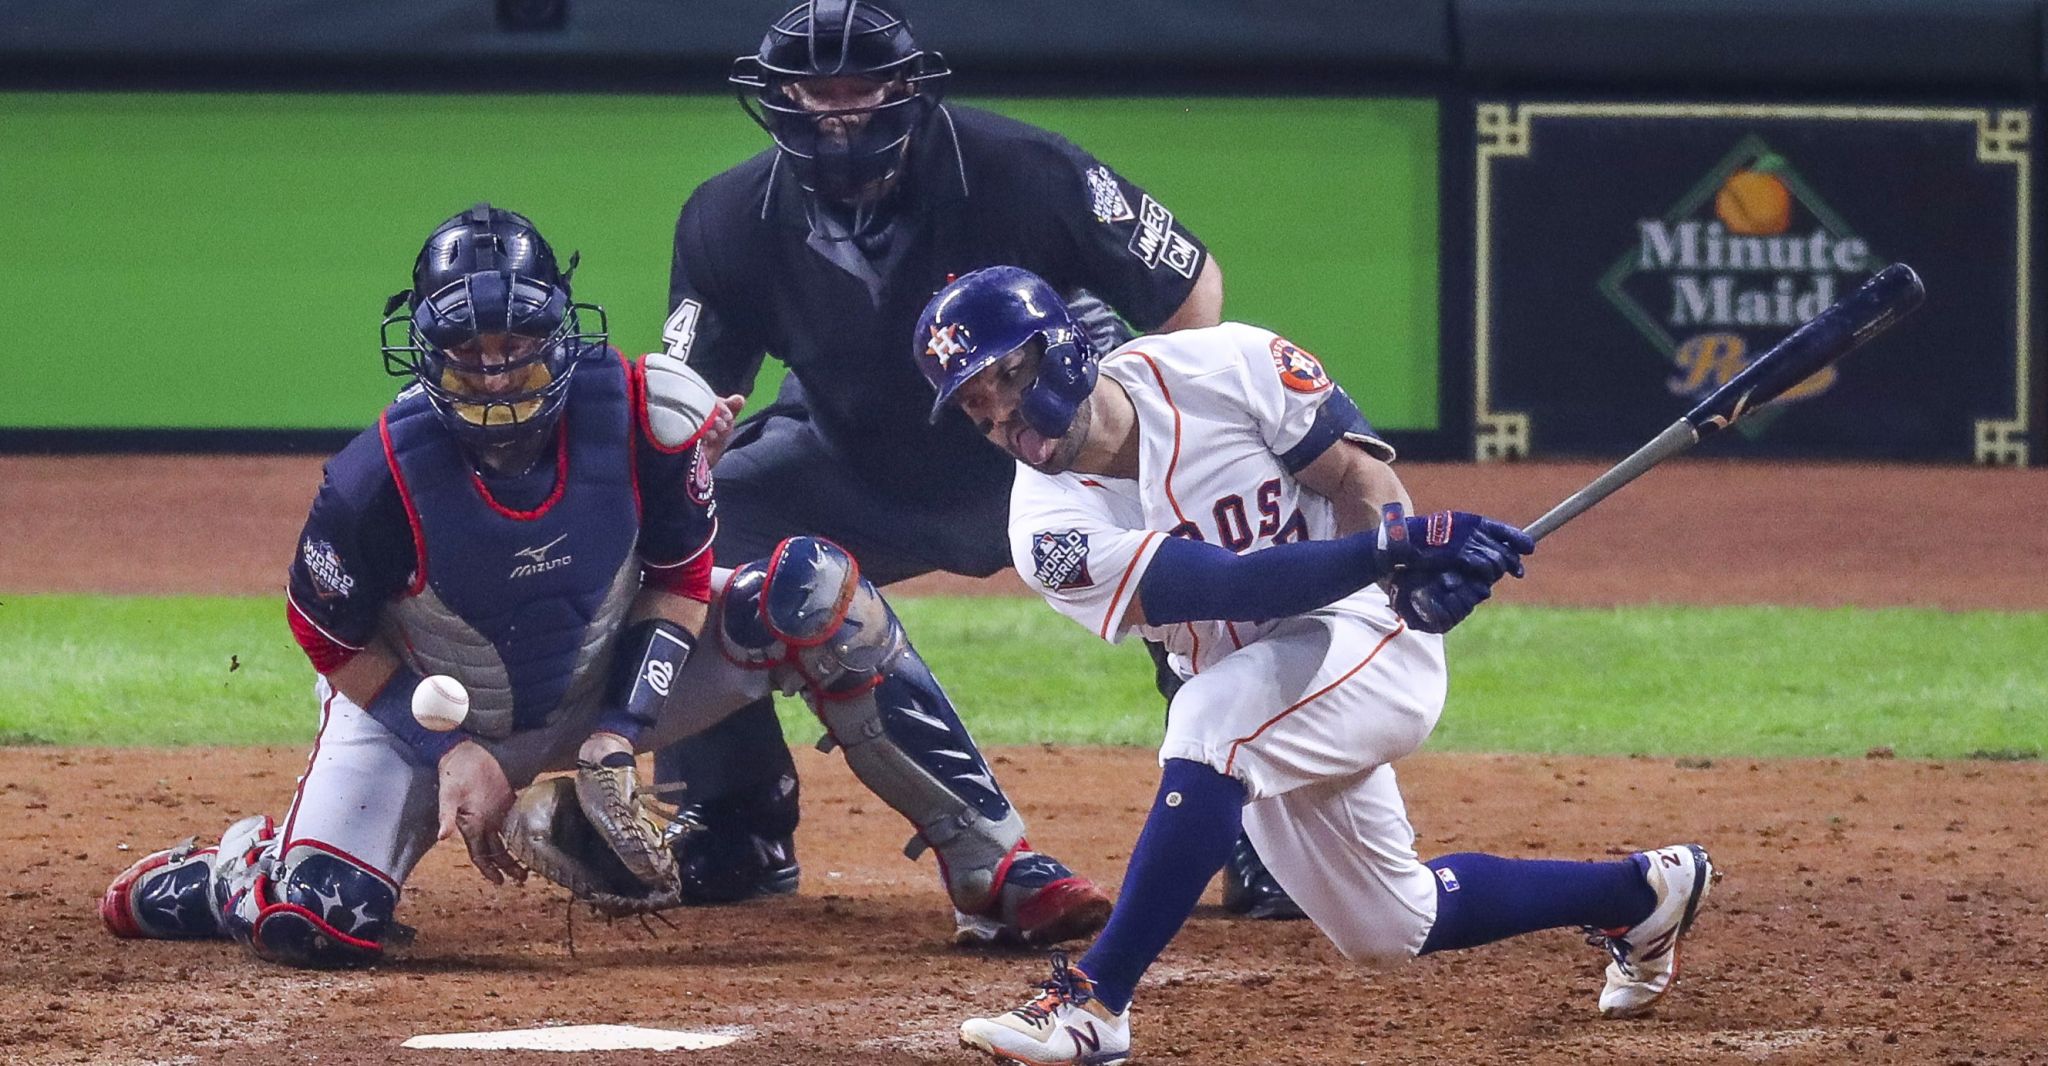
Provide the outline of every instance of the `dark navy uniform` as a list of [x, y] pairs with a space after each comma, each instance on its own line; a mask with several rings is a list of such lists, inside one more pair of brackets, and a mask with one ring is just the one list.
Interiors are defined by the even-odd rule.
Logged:
[[521, 727], [530, 727], [560, 699], [570, 671], [562, 647], [524, 647], [539, 635], [536, 627], [505, 613], [530, 600], [564, 610], [595, 609], [613, 575], [626, 560], [636, 555], [649, 583], [700, 600], [709, 599], [710, 541], [717, 526], [708, 492], [692, 491], [698, 447], [667, 451], [630, 414], [641, 370], [608, 355], [582, 365], [553, 457], [518, 475], [477, 474], [415, 392], [400, 398], [381, 421], [331, 458], [298, 544], [288, 579], [288, 610], [294, 633], [323, 674], [344, 662], [375, 637], [398, 601], [429, 591], [491, 639], [509, 670], [522, 677], [548, 660], [553, 668], [517, 687]]
[[[929, 423], [932, 391], [914, 364], [912, 332], [925, 302], [953, 276], [998, 263], [1028, 267], [1070, 298], [1107, 306], [1141, 331], [1161, 325], [1187, 300], [1208, 253], [1158, 200], [1064, 138], [989, 112], [951, 105], [937, 111], [914, 139], [886, 229], [854, 240], [815, 233], [802, 188], [773, 149], [703, 183], [684, 205], [676, 227], [666, 344], [722, 394], [750, 392], [765, 355], [781, 359], [791, 370], [775, 403], [744, 421], [717, 466], [721, 511], [717, 551], [724, 558], [756, 558], [791, 534], [821, 535], [848, 547], [870, 579], [882, 585], [934, 570], [986, 577], [1009, 565], [1005, 522], [1014, 464], [955, 412]], [[794, 825], [793, 776], [778, 726], [766, 704], [732, 716], [710, 733], [665, 752], [658, 777], [688, 780], [700, 799], [764, 787], [787, 815], [761, 823], [759, 833], [785, 836]]]

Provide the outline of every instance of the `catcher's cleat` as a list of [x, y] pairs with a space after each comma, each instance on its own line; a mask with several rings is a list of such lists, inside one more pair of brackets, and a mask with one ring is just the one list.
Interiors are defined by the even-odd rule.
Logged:
[[1227, 913], [1256, 919], [1285, 920], [1304, 919], [1305, 915], [1267, 868], [1247, 837], [1241, 834], [1235, 843], [1223, 871], [1224, 878], [1222, 904]]
[[1085, 1066], [1112, 1066], [1129, 1058], [1130, 1042], [1128, 1010], [1113, 1014], [1095, 997], [1092, 983], [1083, 972], [1069, 965], [1064, 953], [1055, 952], [1052, 959], [1053, 975], [1026, 1005], [998, 1016], [969, 1019], [961, 1025], [960, 1042], [963, 1048], [979, 1051], [1001, 1061], [1034, 1064], [1081, 1064]]
[[198, 847], [190, 837], [174, 847], [149, 854], [131, 865], [112, 882], [99, 903], [99, 913], [111, 934], [123, 938], [174, 939], [217, 938], [223, 936], [209, 893], [217, 847]]
[[953, 941], [959, 945], [1048, 946], [1092, 936], [1106, 924], [1114, 905], [1111, 899], [1088, 879], [1078, 876], [1053, 857], [1029, 850], [1028, 842], [1020, 841], [1003, 870], [990, 909], [977, 915], [955, 909], [956, 927]]
[[1713, 883], [1719, 876], [1704, 848], [1695, 844], [1680, 844], [1637, 853], [1631, 858], [1643, 864], [1645, 877], [1657, 895], [1657, 904], [1650, 916], [1629, 929], [1604, 931], [1587, 928], [1589, 944], [1606, 948], [1613, 958], [1606, 970], [1606, 983], [1599, 1000], [1600, 1013], [1607, 1018], [1629, 1018], [1643, 1015], [1676, 984], [1679, 974], [1680, 947]]

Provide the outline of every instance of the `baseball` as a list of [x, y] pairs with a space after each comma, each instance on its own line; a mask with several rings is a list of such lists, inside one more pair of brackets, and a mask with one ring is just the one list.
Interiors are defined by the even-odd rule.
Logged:
[[412, 714], [418, 723], [427, 729], [439, 732], [451, 731], [461, 727], [469, 712], [469, 694], [462, 684], [454, 678], [446, 675], [433, 675], [423, 679], [414, 690], [411, 703]]

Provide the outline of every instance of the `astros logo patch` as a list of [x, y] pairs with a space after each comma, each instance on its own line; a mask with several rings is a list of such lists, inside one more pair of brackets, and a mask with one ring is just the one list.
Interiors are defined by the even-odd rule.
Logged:
[[954, 357], [966, 354], [971, 348], [971, 337], [966, 327], [958, 323], [950, 323], [943, 328], [931, 327], [926, 352], [939, 363], [942, 369], [947, 368]]
[[1053, 531], [1034, 534], [1032, 545], [1035, 578], [1045, 588], [1053, 592], [1092, 587], [1094, 583], [1087, 569], [1088, 536], [1079, 530]]
[[1333, 383], [1316, 357], [1283, 338], [1275, 337], [1270, 345], [1270, 350], [1283, 385], [1290, 390], [1302, 393], [1316, 393], [1330, 388]]

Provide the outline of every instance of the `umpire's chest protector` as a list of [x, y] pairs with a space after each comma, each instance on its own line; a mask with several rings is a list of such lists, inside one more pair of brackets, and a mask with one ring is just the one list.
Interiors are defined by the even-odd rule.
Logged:
[[422, 674], [449, 673], [469, 688], [472, 703], [467, 729], [492, 738], [544, 724], [598, 697], [607, 654], [640, 583], [635, 549], [639, 523], [627, 378], [618, 359], [592, 359], [577, 368], [563, 419], [554, 491], [532, 510], [518, 511], [495, 499], [421, 393], [406, 394], [385, 411], [382, 428], [388, 462], [412, 524], [417, 557], [413, 583], [386, 611], [386, 629]]

